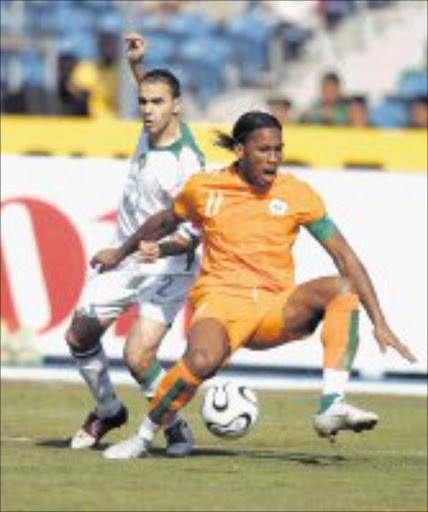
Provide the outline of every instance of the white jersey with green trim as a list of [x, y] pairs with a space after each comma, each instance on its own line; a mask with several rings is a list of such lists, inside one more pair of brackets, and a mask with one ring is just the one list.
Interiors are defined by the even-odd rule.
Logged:
[[[174, 198], [180, 191], [189, 177], [204, 168], [205, 163], [203, 154], [197, 145], [187, 125], [180, 123], [180, 138], [167, 147], [155, 148], [150, 148], [147, 133], [142, 129], [131, 161], [130, 170], [126, 179], [121, 202], [119, 206], [115, 245], [120, 245], [128, 238], [152, 215], [171, 206]], [[141, 272], [146, 274], [180, 274], [194, 271], [188, 268], [186, 254], [164, 258], [153, 264], [138, 264]], [[137, 259], [134, 254], [125, 261]], [[184, 225], [184, 234], [187, 230]]]

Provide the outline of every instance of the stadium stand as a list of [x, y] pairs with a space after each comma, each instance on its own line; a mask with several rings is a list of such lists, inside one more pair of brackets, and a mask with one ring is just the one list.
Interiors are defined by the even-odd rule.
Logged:
[[[71, 55], [76, 59], [96, 62], [99, 58], [97, 39], [98, 33], [109, 33], [120, 37], [124, 31], [134, 30], [143, 33], [149, 43], [146, 64], [148, 68], [168, 67], [177, 73], [191, 99], [195, 121], [214, 110], [220, 117], [222, 101], [251, 94], [253, 105], [261, 101], [263, 92], [271, 95], [282, 91], [292, 100], [296, 111], [310, 100], [307, 83], [316, 83], [315, 70], [320, 70], [321, 62], [327, 72], [329, 53], [337, 51], [346, 62], [356, 58], [347, 42], [357, 28], [366, 52], [379, 45], [379, 38], [390, 28], [385, 13], [394, 13], [399, 19], [413, 2], [374, 0], [359, 2], [352, 0], [324, 0], [300, 2], [257, 0], [226, 2], [214, 2], [170, 1], [119, 2], [112, 0], [59, 0], [55, 1], [35, 0], [30, 2], [1, 0], [1, 108], [4, 113], [35, 113], [53, 115], [62, 113], [58, 62], [63, 55]], [[409, 126], [411, 101], [427, 95], [427, 80], [426, 61], [411, 69], [398, 58], [394, 70], [397, 83], [390, 83], [387, 92], [384, 84], [370, 83], [370, 89], [346, 91], [346, 95], [364, 95], [368, 102], [371, 125], [389, 128]], [[136, 117], [136, 105], [130, 107], [123, 98], [119, 111], [125, 116]], [[129, 78], [123, 76], [122, 88], [129, 88]], [[344, 65], [345, 84], [351, 74]], [[40, 98], [36, 105], [31, 104], [36, 97]]]

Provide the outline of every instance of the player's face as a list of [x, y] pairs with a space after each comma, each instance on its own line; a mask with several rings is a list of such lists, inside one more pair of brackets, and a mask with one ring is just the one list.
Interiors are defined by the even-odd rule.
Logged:
[[151, 135], [157, 135], [162, 133], [168, 126], [173, 119], [178, 115], [180, 108], [180, 103], [179, 99], [174, 99], [172, 93], [171, 89], [167, 83], [159, 81], [160, 82], [144, 82], [140, 85], [139, 92], [139, 109], [140, 115], [144, 123], [145, 130]]
[[248, 181], [261, 190], [269, 188], [274, 181], [282, 161], [282, 153], [283, 147], [281, 130], [275, 128], [262, 128], [254, 131], [248, 138], [245, 144], [239, 145], [237, 149], [238, 156], [241, 168]]
[[337, 102], [340, 98], [340, 92], [339, 85], [335, 81], [327, 80], [322, 83], [322, 97], [324, 102], [329, 103], [333, 103]]

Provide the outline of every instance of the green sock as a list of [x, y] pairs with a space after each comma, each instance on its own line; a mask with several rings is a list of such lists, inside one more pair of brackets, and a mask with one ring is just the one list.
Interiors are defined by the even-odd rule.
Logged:
[[318, 414], [322, 413], [330, 407], [333, 403], [338, 401], [342, 398], [341, 395], [337, 394], [327, 394], [325, 395], [321, 395], [320, 399], [319, 406]]
[[145, 397], [149, 400], [153, 398], [155, 392], [160, 382], [165, 374], [165, 371], [162, 367], [157, 359], [155, 359], [149, 369], [141, 371], [137, 374], [133, 374], [139, 384], [144, 393]]

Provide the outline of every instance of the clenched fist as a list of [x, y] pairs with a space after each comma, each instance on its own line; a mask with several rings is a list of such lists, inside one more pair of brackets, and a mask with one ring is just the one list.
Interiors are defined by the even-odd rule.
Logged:
[[144, 58], [146, 44], [143, 38], [139, 34], [131, 33], [124, 36], [124, 41], [128, 43], [128, 47], [126, 53], [127, 58], [129, 62], [137, 62]]

